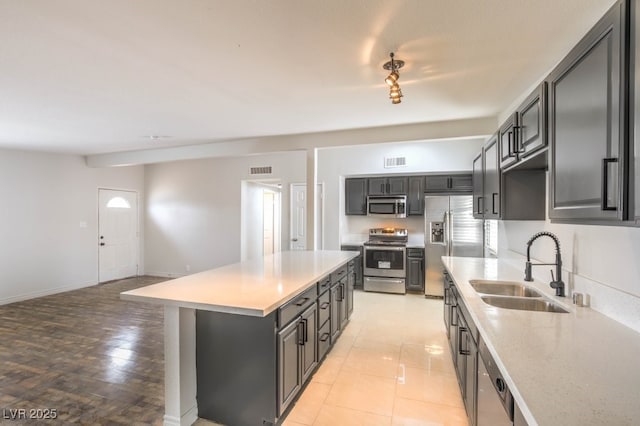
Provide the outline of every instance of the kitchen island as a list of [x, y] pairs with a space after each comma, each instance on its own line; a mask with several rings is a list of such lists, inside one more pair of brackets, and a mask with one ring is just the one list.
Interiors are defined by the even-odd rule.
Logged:
[[[349, 309], [336, 310], [340, 302], [349, 300], [344, 284], [347, 277], [347, 264], [360, 253], [345, 251], [292, 251], [273, 254], [260, 259], [233, 264], [165, 282], [121, 293], [121, 299], [160, 304], [164, 305], [165, 343], [165, 425], [190, 425], [196, 420], [199, 412], [198, 404], [204, 399], [202, 394], [215, 388], [215, 384], [204, 382], [202, 373], [196, 370], [196, 351], [208, 356], [217, 343], [213, 341], [205, 341], [203, 333], [215, 327], [215, 320], [219, 320], [228, 325], [237, 322], [239, 330], [245, 331], [255, 329], [252, 319], [264, 329], [276, 334], [278, 328], [297, 321], [303, 308], [314, 308], [318, 294], [337, 295], [331, 301], [331, 312], [336, 314], [333, 322], [326, 320], [326, 325], [331, 324], [332, 338], [340, 331], [338, 319], [345, 320]], [[275, 363], [283, 361], [281, 353], [270, 353], [262, 357]], [[227, 352], [226, 359], [244, 359]], [[203, 325], [196, 330], [196, 315]], [[275, 420], [280, 414], [279, 408], [274, 406]], [[298, 323], [308, 325], [309, 319], [301, 319]], [[198, 369], [205, 365], [202, 355]], [[310, 332], [302, 330], [306, 341]], [[285, 377], [285, 385], [290, 382], [291, 377]], [[280, 406], [281, 400], [272, 402]], [[247, 335], [245, 340], [251, 340], [252, 336]], [[249, 370], [254, 367], [246, 365]]]
[[496, 363], [514, 398], [516, 404], [528, 425], [637, 425], [640, 418], [640, 363], [640, 334], [590, 308], [572, 305], [569, 297], [557, 297], [547, 282], [527, 282], [526, 285], [542, 293], [545, 298], [564, 308], [569, 313], [541, 312], [498, 308], [484, 302], [481, 295], [469, 283], [473, 280], [494, 280], [523, 282], [523, 271], [512, 267], [508, 262], [495, 259], [443, 257], [444, 266], [455, 284], [456, 290], [470, 317], [466, 319], [474, 324]]

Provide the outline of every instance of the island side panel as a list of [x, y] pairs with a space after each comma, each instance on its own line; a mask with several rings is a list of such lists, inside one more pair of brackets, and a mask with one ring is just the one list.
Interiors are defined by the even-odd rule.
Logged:
[[265, 317], [256, 317], [198, 310], [196, 314], [196, 352], [198, 416], [223, 424], [263, 425], [263, 421], [276, 424], [277, 382], [276, 311]]
[[190, 425], [197, 420], [196, 390], [195, 323], [195, 311], [191, 309], [165, 305], [164, 312], [165, 377], [165, 405], [164, 426], [179, 426]]

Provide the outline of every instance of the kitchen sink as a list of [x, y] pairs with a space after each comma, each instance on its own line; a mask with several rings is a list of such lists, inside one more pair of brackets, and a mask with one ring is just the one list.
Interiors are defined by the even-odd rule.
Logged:
[[549, 301], [541, 299], [524, 298], [516, 297], [483, 296], [482, 296], [481, 299], [488, 304], [496, 307], [508, 309], [535, 311], [562, 313], [568, 313], [568, 311], [561, 307]]
[[542, 295], [537, 291], [532, 288], [517, 282], [485, 280], [470, 280], [469, 283], [478, 293], [503, 296], [532, 297], [541, 297]]

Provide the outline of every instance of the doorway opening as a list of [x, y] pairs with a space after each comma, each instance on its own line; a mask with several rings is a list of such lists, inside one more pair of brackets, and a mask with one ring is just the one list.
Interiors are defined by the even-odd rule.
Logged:
[[134, 191], [103, 189], [98, 189], [98, 282], [105, 282], [139, 275], [138, 274], [139, 244], [138, 215], [138, 194]]
[[262, 181], [243, 181], [241, 189], [241, 260], [243, 261], [261, 257], [281, 251], [281, 182], [274, 180], [264, 180]]

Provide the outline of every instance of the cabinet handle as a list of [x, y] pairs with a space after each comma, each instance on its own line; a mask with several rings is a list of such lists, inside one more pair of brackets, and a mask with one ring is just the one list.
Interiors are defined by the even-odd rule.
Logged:
[[303, 329], [303, 339], [304, 343], [308, 342], [308, 320], [306, 319], [302, 319]]
[[492, 193], [492, 214], [498, 214], [498, 211], [496, 211], [496, 195], [497, 197], [498, 193]]
[[617, 206], [608, 206], [608, 191], [609, 181], [608, 177], [609, 171], [609, 165], [612, 163], [617, 163], [619, 158], [604, 158], [602, 168], [602, 195], [601, 210], [606, 211], [613, 211], [617, 210]]
[[509, 131], [508, 134], [508, 157], [516, 157], [515, 148], [515, 139], [513, 131]]
[[513, 127], [514, 131], [513, 141], [514, 147], [514, 154], [521, 154], [525, 152], [524, 147], [520, 146], [520, 148], [518, 142], [522, 140], [521, 135], [522, 131], [522, 127], [520, 126], [515, 126]]
[[330, 335], [329, 333], [323, 333], [323, 334], [320, 338], [319, 340], [322, 342], [326, 342], [329, 339]]
[[344, 284], [340, 284], [339, 287], [340, 292], [339, 293], [339, 297], [340, 297], [339, 301], [343, 301], [344, 299]]
[[385, 184], [383, 183], [381, 183], [380, 187], [380, 191], [383, 195], [385, 192]]
[[309, 300], [311, 300], [307, 297], [304, 297], [304, 298], [298, 301], [295, 305], [298, 306], [302, 306]]
[[483, 209], [481, 206], [481, 204], [483, 204], [484, 197], [478, 197], [477, 204], [477, 214], [482, 214], [483, 210]]
[[296, 327], [297, 329], [298, 345], [303, 346], [304, 344], [304, 328], [301, 329], [302, 326], [303, 328], [303, 324], [302, 319], [297, 325]]
[[467, 333], [467, 328], [465, 327], [460, 327], [458, 336], [460, 344], [459, 349], [459, 354], [462, 355], [470, 355], [470, 351], [467, 349], [463, 349], [463, 342], [467, 342], [466, 341], [466, 335], [463, 341], [462, 335], [464, 332], [465, 336]]
[[325, 302], [320, 305], [320, 309], [324, 310], [328, 308], [330, 305], [330, 303], [329, 302]]

